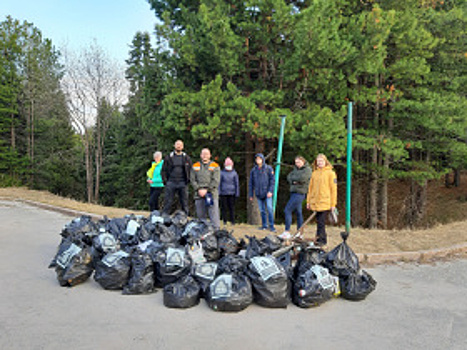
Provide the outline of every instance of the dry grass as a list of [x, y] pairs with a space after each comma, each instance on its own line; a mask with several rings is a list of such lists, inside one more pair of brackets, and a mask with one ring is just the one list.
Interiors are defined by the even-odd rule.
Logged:
[[[411, 251], [426, 250], [447, 247], [467, 242], [467, 220], [463, 220], [422, 230], [369, 230], [358, 228], [353, 228], [348, 242], [357, 253], [373, 253]], [[107, 207], [85, 203], [57, 196], [48, 192], [31, 190], [24, 188], [0, 188], [0, 198], [29, 200], [47, 204], [110, 217], [119, 217], [131, 213], [149, 215], [147, 211], [131, 211], [126, 209]], [[232, 227], [228, 225], [227, 230], [233, 230], [234, 235], [238, 238], [254, 235], [260, 238], [268, 234], [249, 225], [241, 224]], [[345, 228], [328, 226], [328, 247], [332, 247], [341, 242], [340, 233]], [[455, 199], [442, 194], [442, 189], [438, 189], [439, 199], [439, 205], [452, 206]], [[305, 237], [313, 238], [316, 228], [315, 224], [310, 224], [305, 231]], [[279, 234], [284, 229], [283, 225], [277, 225], [276, 228]], [[456, 216], [465, 215], [465, 211], [456, 210]]]

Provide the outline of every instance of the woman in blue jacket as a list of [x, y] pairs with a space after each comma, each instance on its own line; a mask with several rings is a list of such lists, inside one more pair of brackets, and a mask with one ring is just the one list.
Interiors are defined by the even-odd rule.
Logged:
[[219, 189], [219, 193], [221, 205], [221, 215], [225, 226], [228, 220], [234, 225], [235, 223], [235, 204], [236, 200], [239, 196], [239, 178], [237, 173], [233, 167], [234, 163], [230, 157], [226, 157], [224, 164], [224, 169], [221, 171]]

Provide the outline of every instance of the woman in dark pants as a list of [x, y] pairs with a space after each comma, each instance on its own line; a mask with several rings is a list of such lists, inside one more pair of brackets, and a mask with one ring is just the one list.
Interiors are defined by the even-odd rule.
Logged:
[[229, 220], [234, 226], [235, 222], [235, 204], [236, 200], [239, 196], [239, 178], [237, 173], [233, 167], [234, 164], [231, 158], [227, 157], [224, 163], [224, 168], [221, 172], [220, 182], [219, 187], [219, 192], [221, 207], [221, 216], [225, 226]]
[[308, 188], [307, 201], [307, 208], [316, 211], [317, 227], [317, 232], [315, 241], [318, 246], [323, 246], [327, 244], [327, 237], [325, 227], [325, 221], [328, 213], [335, 210], [337, 203], [337, 179], [333, 167], [324, 154], [319, 154], [313, 164], [313, 171]]
[[147, 172], [147, 181], [150, 185], [150, 194], [149, 203], [150, 211], [159, 210], [159, 198], [163, 192], [164, 186], [161, 175], [161, 170], [164, 162], [162, 159], [162, 153], [158, 151], [154, 153], [154, 160], [151, 167]]

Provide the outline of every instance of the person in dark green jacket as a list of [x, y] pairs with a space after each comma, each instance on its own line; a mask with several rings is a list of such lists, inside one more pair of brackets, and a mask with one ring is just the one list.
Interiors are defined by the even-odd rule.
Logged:
[[283, 239], [288, 239], [291, 237], [290, 230], [292, 222], [292, 216], [293, 212], [296, 212], [297, 218], [297, 229], [301, 227], [303, 223], [302, 204], [305, 199], [308, 190], [308, 186], [312, 172], [305, 158], [301, 156], [297, 156], [295, 159], [295, 165], [293, 170], [288, 174], [287, 179], [290, 186], [290, 198], [284, 210], [285, 216], [285, 230], [279, 237]]
[[147, 181], [150, 185], [150, 194], [149, 203], [150, 211], [159, 210], [159, 198], [163, 191], [164, 186], [161, 174], [162, 167], [164, 162], [162, 159], [162, 153], [157, 150], [154, 154], [154, 160], [151, 167], [147, 172]]

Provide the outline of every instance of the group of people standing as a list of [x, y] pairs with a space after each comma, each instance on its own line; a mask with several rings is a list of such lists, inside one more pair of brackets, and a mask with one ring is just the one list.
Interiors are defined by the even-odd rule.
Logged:
[[[196, 212], [197, 217], [201, 219], [209, 218], [216, 229], [220, 229], [219, 201], [221, 205], [222, 220], [226, 226], [227, 222], [235, 225], [235, 203], [240, 193], [238, 175], [234, 168], [234, 163], [231, 158], [227, 157], [224, 162], [224, 169], [220, 168], [219, 164], [211, 160], [211, 151], [207, 148], [202, 148], [200, 156], [200, 160], [194, 163], [188, 155], [183, 151], [184, 147], [183, 141], [177, 140], [174, 146], [174, 150], [163, 159], [161, 152], [154, 152], [154, 160], [151, 167], [147, 173], [147, 181], [150, 185], [150, 193], [149, 206], [151, 211], [159, 210], [159, 197], [165, 187], [164, 202], [162, 213], [170, 216], [175, 196], [178, 195], [181, 209], [188, 214], [188, 184], [193, 186]], [[290, 197], [284, 209], [285, 217], [285, 230], [279, 237], [283, 239], [289, 239], [293, 212], [297, 217], [297, 228], [301, 227], [303, 223], [302, 203], [306, 199], [306, 208], [315, 211], [317, 220], [317, 235], [314, 243], [324, 246], [327, 242], [325, 224], [327, 215], [335, 210], [337, 199], [337, 179], [332, 166], [324, 154], [319, 154], [314, 161], [311, 168], [305, 158], [301, 156], [296, 156], [294, 168], [286, 177], [290, 187]], [[273, 168], [266, 164], [264, 155], [258, 152], [255, 156], [255, 165], [250, 173], [248, 189], [249, 200], [253, 201], [255, 197], [260, 211], [262, 225], [259, 229], [276, 232], [274, 224], [273, 197], [275, 181]]]

